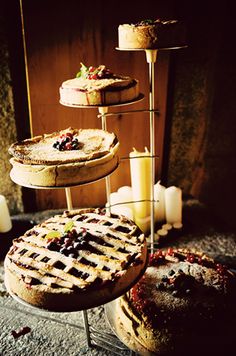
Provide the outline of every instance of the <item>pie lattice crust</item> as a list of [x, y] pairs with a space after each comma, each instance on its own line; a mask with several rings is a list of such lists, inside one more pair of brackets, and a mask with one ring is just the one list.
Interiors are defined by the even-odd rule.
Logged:
[[[61, 215], [57, 215], [34, 227], [22, 236], [14, 240], [11, 248], [5, 258], [5, 282], [9, 291], [31, 305], [54, 311], [76, 311], [91, 308], [103, 304], [116, 298], [128, 290], [143, 274], [147, 260], [147, 249], [144, 235], [132, 221], [124, 217], [104, 212], [98, 209], [84, 209], [65, 212]], [[61, 249], [65, 244], [65, 227], [71, 224], [78, 235], [85, 234], [86, 243], [81, 247], [76, 246], [76, 237], [71, 240], [74, 247], [74, 256], [63, 253]], [[64, 238], [56, 238], [52, 241], [49, 237], [52, 232], [60, 233]], [[58, 244], [57, 250], [52, 250], [48, 248], [50, 242]]]

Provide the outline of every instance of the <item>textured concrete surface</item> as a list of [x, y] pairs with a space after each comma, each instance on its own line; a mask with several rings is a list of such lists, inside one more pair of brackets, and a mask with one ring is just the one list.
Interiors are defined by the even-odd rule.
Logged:
[[[25, 306], [19, 303], [9, 296], [5, 288], [3, 280], [3, 267], [1, 263], [0, 274], [0, 327], [1, 331], [0, 342], [0, 356], [27, 356], [36, 355], [41, 356], [48, 355], [59, 356], [92, 355], [96, 356], [103, 355], [111, 355], [113, 351], [109, 351], [94, 346], [88, 349], [86, 342], [86, 335], [84, 329], [82, 312], [64, 313], [55, 313], [43, 311], [38, 309]], [[103, 306], [88, 311], [89, 324], [101, 331], [106, 331], [111, 332], [106, 319]], [[25, 327], [30, 327], [30, 332], [17, 338], [13, 337], [12, 332], [16, 331], [17, 333]], [[129, 350], [119, 353], [125, 355], [129, 354]]]
[[[3, 262], [0, 262], [0, 269], [0, 356], [29, 356], [33, 355], [44, 356], [64, 356], [89, 355], [93, 356], [108, 355], [113, 355], [114, 353], [104, 349], [93, 347], [87, 350], [85, 332], [83, 326], [82, 312], [64, 313], [51, 313], [37, 309], [22, 305], [12, 298], [6, 291], [3, 280]], [[224, 225], [214, 219], [204, 207], [195, 200], [190, 200], [185, 203], [183, 213], [184, 229], [180, 236], [177, 237], [169, 235], [160, 243], [163, 248], [170, 246], [195, 248], [203, 251], [214, 257], [221, 263], [226, 263], [231, 267], [236, 267], [236, 236], [235, 232], [225, 230]], [[104, 330], [111, 331], [106, 319], [103, 306], [88, 311], [89, 323], [100, 331]], [[18, 219], [24, 221], [28, 219], [33, 219], [37, 223], [59, 211], [48, 211], [41, 214], [19, 215]], [[13, 330], [18, 332], [24, 327], [32, 328], [30, 332], [15, 339], [12, 335]], [[118, 352], [118, 354], [130, 355], [130, 351]], [[0, 240], [0, 244], [4, 246], [4, 237], [2, 236]]]
[[21, 192], [21, 188], [12, 182], [9, 176], [11, 167], [9, 160], [8, 148], [12, 142], [16, 142], [16, 131], [13, 100], [12, 87], [9, 64], [9, 54], [3, 24], [3, 19], [0, 14], [0, 64], [1, 62], [0, 71], [0, 194], [5, 195], [10, 211], [13, 213], [18, 213], [23, 211]]

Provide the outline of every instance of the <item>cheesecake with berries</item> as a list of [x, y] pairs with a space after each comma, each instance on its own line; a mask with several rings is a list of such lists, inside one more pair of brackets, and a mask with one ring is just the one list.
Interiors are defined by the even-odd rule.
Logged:
[[60, 311], [77, 311], [99, 306], [120, 296], [128, 290], [143, 275], [147, 262], [147, 247], [144, 235], [134, 222], [123, 216], [107, 213], [100, 209], [84, 209], [80, 210], [66, 211], [61, 215], [56, 215], [37, 225], [18, 238], [14, 240], [12, 246], [6, 256], [4, 264], [5, 268], [5, 283], [8, 291], [31, 305], [49, 310]]
[[195, 354], [200, 355], [219, 354], [214, 352], [219, 350], [230, 342], [231, 328], [232, 323], [236, 316], [235, 300], [236, 296], [236, 276], [224, 266], [217, 263], [203, 253], [181, 249], [175, 250], [171, 248], [166, 251], [159, 250], [150, 255], [149, 264], [144, 275], [134, 287], [129, 290], [126, 294], [117, 300], [115, 305], [116, 327], [122, 338], [130, 341], [129, 347], [143, 351], [139, 354], [147, 355], [150, 351], [156, 355], [184, 355]]
[[81, 67], [75, 78], [63, 82], [59, 90], [60, 96], [60, 103], [67, 106], [103, 106], [126, 103], [135, 100], [139, 95], [139, 81], [128, 76], [114, 74], [104, 65], [100, 65], [97, 67], [92, 66], [88, 67], [81, 63]]
[[186, 44], [186, 39], [185, 28], [183, 24], [176, 20], [167, 20], [157, 19], [155, 20], [149, 19], [140, 21], [134, 24], [123, 24], [119, 25], [118, 30], [118, 42], [119, 48], [128, 49], [154, 49], [169, 48], [185, 46]]
[[118, 165], [118, 155], [117, 155], [119, 144], [118, 140], [115, 134], [99, 129], [76, 129], [69, 127], [69, 128], [49, 134], [38, 136], [18, 142], [12, 144], [9, 149], [9, 152], [13, 157], [9, 160], [12, 165], [12, 169], [10, 174], [13, 181], [24, 186], [30, 185], [35, 186], [52, 187], [78, 185], [91, 182], [107, 175], [114, 171]]

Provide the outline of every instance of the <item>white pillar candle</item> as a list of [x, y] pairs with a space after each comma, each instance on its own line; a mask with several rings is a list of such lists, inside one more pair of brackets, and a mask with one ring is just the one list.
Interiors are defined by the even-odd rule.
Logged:
[[[127, 186], [125, 186], [120, 188], [119, 188], [117, 192], [112, 192], [109, 197], [109, 199], [111, 206], [114, 205], [120, 205], [132, 208], [132, 199], [133, 201], [132, 194], [132, 188]], [[108, 205], [108, 202], [107, 203]]]
[[133, 213], [132, 209], [129, 208], [129, 207], [121, 205], [119, 205], [111, 207], [111, 213], [117, 214], [118, 215], [122, 215], [132, 220], [133, 220]]
[[[135, 221], [139, 219], [143, 219], [150, 216], [150, 202], [151, 184], [150, 186], [151, 178], [151, 161], [150, 154], [147, 148], [145, 146], [145, 152], [138, 152], [134, 147], [133, 152], [129, 153], [130, 158], [131, 181], [134, 204], [133, 208]], [[147, 200], [143, 202], [135, 202], [142, 200]]]
[[12, 224], [10, 216], [8, 207], [6, 201], [5, 197], [2, 195], [0, 195], [0, 232], [4, 233], [7, 232], [12, 228]]
[[133, 209], [133, 202], [132, 204], [133, 199], [132, 188], [129, 186], [121, 186], [117, 191], [118, 194], [122, 203], [126, 203], [121, 205], [124, 205], [132, 209]]
[[165, 221], [165, 189], [166, 189], [162, 184], [161, 186], [160, 181], [158, 181], [154, 186], [154, 200], [156, 201], [154, 206], [155, 208], [155, 221], [157, 222], [161, 222]]
[[110, 204], [113, 205], [121, 202], [121, 198], [119, 194], [116, 192], [112, 192], [109, 197], [110, 199]]
[[182, 222], [182, 191], [181, 189], [174, 186], [172, 186], [165, 189], [165, 202], [166, 222], [169, 224], [179, 223]]

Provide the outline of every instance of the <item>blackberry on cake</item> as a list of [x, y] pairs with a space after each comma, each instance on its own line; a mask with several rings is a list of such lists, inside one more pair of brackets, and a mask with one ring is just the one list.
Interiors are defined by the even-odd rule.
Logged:
[[142, 20], [134, 24], [123, 24], [119, 25], [118, 30], [118, 42], [119, 48], [128, 49], [156, 49], [177, 47], [186, 46], [186, 31], [185, 27], [182, 23], [177, 20], [173, 19], [169, 20], [159, 19], [152, 20], [151, 18], [146, 20]]
[[102, 106], [125, 103], [136, 99], [139, 95], [139, 81], [128, 76], [120, 75], [114, 73], [104, 65], [94, 66], [85, 66], [82, 62], [80, 69], [75, 78], [63, 82], [59, 90], [60, 94], [60, 104], [71, 106]]
[[159, 250], [150, 255], [149, 264], [144, 275], [134, 287], [118, 300], [116, 304], [117, 326], [124, 333], [130, 336], [130, 347], [137, 344], [144, 346], [144, 356], [149, 351], [157, 355], [200, 355], [218, 355], [218, 351], [226, 351], [226, 347], [232, 340], [232, 324], [236, 317], [236, 308], [235, 304], [236, 292], [236, 276], [225, 266], [219, 264], [204, 254], [199, 252], [180, 249], [175, 250], [171, 248], [166, 251]]

